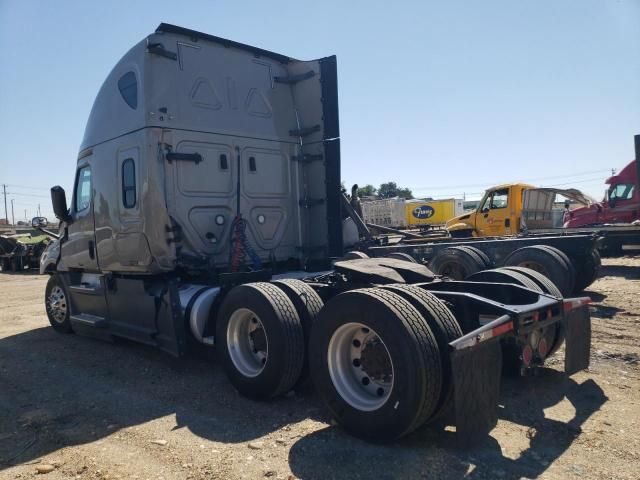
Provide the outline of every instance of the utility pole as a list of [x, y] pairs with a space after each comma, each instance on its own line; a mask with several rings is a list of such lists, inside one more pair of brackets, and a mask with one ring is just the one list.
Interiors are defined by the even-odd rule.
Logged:
[[27, 222], [27, 209], [24, 209], [24, 214], [25, 222]]
[[41, 216], [40, 205], [39, 203], [38, 205], [38, 214], [39, 218]]
[[14, 199], [11, 199], [11, 203], [12, 219], [12, 225], [16, 226], [15, 225], [14, 210]]
[[3, 184], [4, 205], [5, 209], [5, 219], [8, 225], [8, 217], [7, 208], [6, 189], [6, 184]]

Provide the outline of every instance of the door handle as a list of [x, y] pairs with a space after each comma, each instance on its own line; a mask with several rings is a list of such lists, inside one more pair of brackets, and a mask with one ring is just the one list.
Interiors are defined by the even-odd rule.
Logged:
[[95, 246], [93, 241], [89, 241], [88, 244], [89, 256], [91, 260], [95, 259]]
[[203, 160], [202, 156], [198, 153], [188, 153], [170, 152], [166, 154], [166, 160], [170, 163], [173, 161], [186, 161], [193, 162], [197, 165]]

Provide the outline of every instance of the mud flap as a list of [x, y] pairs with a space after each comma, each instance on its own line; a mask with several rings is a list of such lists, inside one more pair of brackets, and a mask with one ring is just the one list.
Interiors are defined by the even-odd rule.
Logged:
[[499, 339], [495, 339], [478, 344], [472, 347], [459, 350], [454, 350], [451, 354], [455, 404], [456, 433], [459, 441], [464, 444], [471, 443], [478, 439], [487, 435], [497, 424], [497, 417], [502, 365], [502, 354]]
[[584, 305], [566, 312], [564, 323], [564, 329], [566, 333], [565, 344], [565, 374], [571, 375], [577, 372], [588, 368], [590, 361], [591, 330], [591, 319], [588, 305]]

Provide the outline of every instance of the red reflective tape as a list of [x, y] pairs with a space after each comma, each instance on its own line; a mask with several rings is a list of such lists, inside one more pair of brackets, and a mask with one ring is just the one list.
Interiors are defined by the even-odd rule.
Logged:
[[583, 297], [581, 298], [569, 300], [565, 300], [564, 305], [564, 311], [567, 312], [580, 307], [586, 305], [590, 304], [593, 301], [588, 297]]
[[514, 322], [510, 321], [506, 323], [493, 328], [492, 331], [492, 336], [494, 337], [508, 332], [512, 330], [513, 330], [513, 323]]

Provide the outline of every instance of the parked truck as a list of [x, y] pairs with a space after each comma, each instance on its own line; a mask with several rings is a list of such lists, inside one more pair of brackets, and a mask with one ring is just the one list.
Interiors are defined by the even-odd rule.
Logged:
[[[452, 238], [491, 237], [523, 234], [540, 238], [546, 235], [593, 235], [598, 237], [598, 251], [604, 254], [616, 254], [625, 249], [640, 249], [640, 228], [639, 224], [640, 200], [638, 189], [637, 160], [633, 160], [617, 175], [608, 178], [605, 182], [608, 186], [604, 200], [599, 202], [575, 189], [540, 188], [527, 184], [519, 183], [499, 185], [487, 189], [476, 210], [450, 219], [445, 226]], [[557, 195], [583, 206], [572, 209], [554, 207]], [[636, 159], [640, 154], [640, 135], [635, 135]]]
[[627, 164], [619, 173], [608, 178], [605, 182], [608, 186], [602, 201], [574, 209], [569, 211], [569, 218], [565, 225], [570, 228], [616, 224], [628, 224], [640, 220], [640, 194], [638, 168], [638, 156], [640, 149], [640, 135], [636, 135], [635, 139], [636, 151], [636, 159]]
[[[453, 421], [462, 439], [488, 432], [496, 423], [502, 358], [521, 372], [539, 365], [565, 341], [565, 370], [569, 375], [589, 366], [590, 322], [587, 298], [565, 298], [550, 281], [534, 271], [521, 268], [491, 270], [470, 281], [456, 281], [434, 275], [426, 266], [396, 255], [383, 257], [385, 245], [371, 246], [380, 258], [344, 258], [342, 226], [345, 212], [357, 223], [341, 193], [336, 57], [304, 62], [258, 48], [164, 23], [157, 30], [132, 48], [111, 71], [97, 95], [80, 148], [70, 206], [62, 187], [52, 187], [53, 209], [60, 222], [59, 236], [43, 253], [40, 272], [50, 275], [45, 294], [46, 313], [54, 330], [108, 339], [123, 337], [150, 344], [179, 357], [196, 345], [214, 349], [231, 383], [244, 395], [263, 400], [286, 393], [310, 375], [319, 396], [339, 424], [355, 435], [380, 442], [396, 439], [431, 421]], [[34, 219], [35, 226], [46, 227], [45, 219]]]

